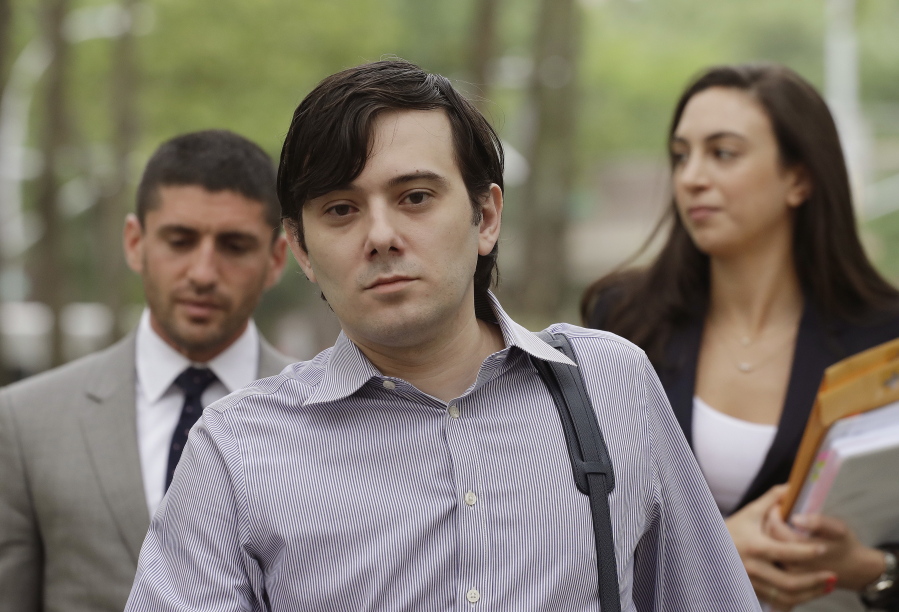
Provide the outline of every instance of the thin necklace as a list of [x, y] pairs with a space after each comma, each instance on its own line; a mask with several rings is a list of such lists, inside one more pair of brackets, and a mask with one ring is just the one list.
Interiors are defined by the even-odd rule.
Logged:
[[[770, 362], [771, 358], [775, 356], [788, 341], [795, 340], [795, 336], [798, 331], [798, 322], [792, 333], [785, 336], [786, 341], [782, 341], [775, 346], [774, 350], [770, 351], [764, 358], [751, 361], [743, 361], [735, 358], [728, 344], [724, 334], [720, 334], [720, 342], [731, 361], [738, 371], [747, 375]], [[740, 344], [744, 347], [748, 347], [752, 342], [748, 335], [740, 336]]]

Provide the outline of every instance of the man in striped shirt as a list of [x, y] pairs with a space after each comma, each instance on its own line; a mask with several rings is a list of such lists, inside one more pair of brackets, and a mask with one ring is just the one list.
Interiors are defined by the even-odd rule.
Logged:
[[[193, 431], [172, 484], [144, 544], [128, 611], [328, 610], [598, 611], [599, 606], [596, 554], [588, 500], [575, 486], [558, 412], [531, 359], [572, 362], [509, 318], [491, 293], [503, 203], [501, 143], [487, 121], [442, 78], [403, 61], [382, 61], [349, 69], [325, 79], [297, 108], [282, 151], [278, 188], [291, 247], [306, 276], [318, 286], [343, 328], [333, 348], [211, 405]], [[638, 348], [611, 334], [560, 324], [549, 328], [570, 337], [617, 475], [610, 503], [622, 610], [759, 610], [748, 578], [649, 363]]]

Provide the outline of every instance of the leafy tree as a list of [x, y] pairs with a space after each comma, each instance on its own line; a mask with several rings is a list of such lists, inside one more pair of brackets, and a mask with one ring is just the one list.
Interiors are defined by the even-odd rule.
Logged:
[[[120, 248], [112, 243], [125, 206], [130, 208], [136, 176], [157, 143], [177, 133], [211, 127], [228, 128], [252, 138], [276, 157], [295, 105], [321, 78], [342, 68], [389, 55], [400, 56], [452, 77], [462, 89], [477, 94], [482, 84], [490, 91], [484, 109], [510, 147], [526, 152], [536, 136], [534, 98], [530, 89], [542, 0], [341, 0], [330, 2], [283, 0], [144, 0], [138, 13], [153, 19], [140, 19], [131, 37], [99, 38], [70, 46], [70, 74], [63, 94], [71, 121], [67, 145], [58, 152], [59, 184], [80, 177], [90, 188], [83, 192], [84, 205], [65, 207], [58, 241], [65, 300], [96, 300], [140, 303], [140, 287], [132, 275], [123, 272]], [[567, 162], [554, 172], [571, 172], [571, 194], [555, 212], [558, 223], [588, 216], [604, 206], [594, 191], [598, 166], [620, 158], [663, 159], [665, 132], [675, 98], [690, 76], [708, 65], [725, 62], [778, 61], [793, 67], [819, 87], [823, 85], [824, 4], [819, 0], [717, 0], [578, 0], [582, 38], [577, 64], [577, 116]], [[897, 71], [899, 4], [891, 0], [857, 0], [863, 105], [874, 142], [875, 180], [899, 174], [899, 75]], [[309, 308], [328, 315], [314, 287], [301, 281], [295, 267], [262, 304], [259, 319], [264, 327], [283, 313]], [[0, 26], [12, 23], [5, 49], [14, 58], [43, 28], [39, 7], [48, 0], [0, 0], [0, 12], [11, 6], [12, 19], [0, 19]], [[506, 226], [519, 236], [531, 213], [524, 188], [511, 185], [507, 191]], [[484, 24], [484, 6], [496, 2], [489, 57], [473, 69], [473, 31]], [[883, 265], [899, 274], [899, 252], [892, 251], [887, 219], [868, 228]], [[52, 118], [45, 106], [32, 103], [29, 147], [40, 150]], [[26, 206], [34, 213], [47, 193], [37, 180], [25, 184]], [[517, 266], [523, 245], [503, 242], [501, 265]], [[137, 0], [68, 0], [72, 10]], [[47, 72], [34, 99], [46, 99], [53, 77]], [[36, 288], [54, 282], [46, 270], [34, 276]], [[578, 288], [570, 286], [563, 299], [570, 303]], [[31, 249], [32, 270], [43, 250]], [[0, 55], [5, 47], [0, 27]]]

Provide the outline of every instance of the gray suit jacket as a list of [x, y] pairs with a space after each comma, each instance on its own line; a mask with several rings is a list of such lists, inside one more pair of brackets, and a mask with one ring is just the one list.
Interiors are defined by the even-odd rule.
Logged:
[[[0, 612], [122, 612], [134, 579], [139, 552], [149, 525], [137, 441], [135, 397], [135, 338], [134, 333], [107, 349], [0, 390]], [[278, 374], [291, 360], [261, 340], [259, 377]]]

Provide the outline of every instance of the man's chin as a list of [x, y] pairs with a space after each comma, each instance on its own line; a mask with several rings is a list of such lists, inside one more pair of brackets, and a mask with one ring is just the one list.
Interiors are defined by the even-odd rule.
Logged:
[[375, 346], [387, 347], [397, 349], [411, 348], [424, 345], [430, 339], [437, 334], [439, 327], [435, 322], [428, 318], [398, 315], [394, 317], [386, 318], [376, 321], [369, 320], [366, 325], [348, 329], [346, 325], [342, 325], [344, 331], [349, 338], [355, 342]]
[[191, 321], [180, 324], [170, 335], [178, 350], [189, 357], [193, 355], [202, 355], [219, 352], [224, 349], [229, 339], [218, 324], [210, 321], [202, 322]]

